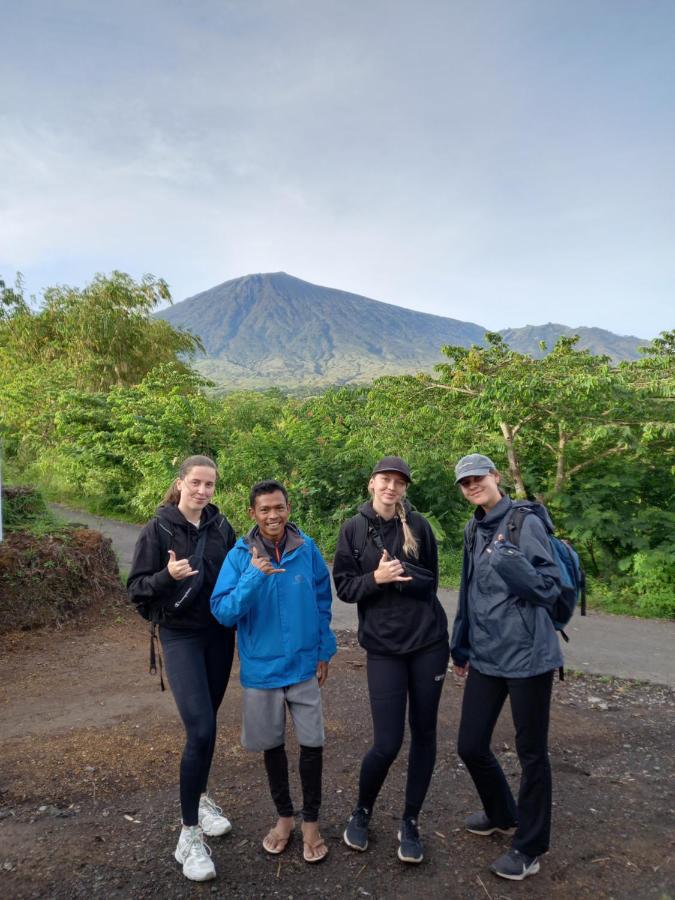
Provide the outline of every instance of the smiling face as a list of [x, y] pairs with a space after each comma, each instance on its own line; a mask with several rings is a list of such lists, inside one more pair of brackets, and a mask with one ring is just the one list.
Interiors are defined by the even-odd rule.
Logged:
[[406, 492], [408, 482], [399, 472], [380, 472], [370, 478], [368, 489], [372, 496], [373, 509], [384, 518], [389, 518], [394, 515], [396, 503], [402, 499]]
[[472, 504], [481, 506], [487, 511], [497, 505], [501, 499], [501, 494], [499, 489], [500, 475], [496, 472], [492, 472], [487, 474], [470, 476], [463, 478], [458, 482], [461, 490], [465, 498]]
[[285, 528], [290, 515], [291, 505], [286, 500], [281, 490], [255, 496], [255, 507], [249, 507], [249, 515], [257, 524], [263, 538], [276, 543], [280, 541], [284, 534]]
[[211, 467], [199, 465], [189, 469], [184, 478], [177, 479], [176, 486], [180, 492], [180, 499], [177, 507], [189, 521], [199, 521], [203, 509], [211, 500], [215, 491], [216, 479], [216, 471]]

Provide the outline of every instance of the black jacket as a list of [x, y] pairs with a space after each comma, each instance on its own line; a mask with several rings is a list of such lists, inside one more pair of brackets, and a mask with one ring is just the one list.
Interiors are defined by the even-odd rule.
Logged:
[[128, 595], [137, 605], [158, 600], [166, 608], [189, 584], [189, 579], [178, 581], [172, 578], [168, 571], [168, 556], [163, 558], [163, 548], [173, 549], [178, 560], [193, 555], [202, 529], [208, 529], [204, 555], [198, 567], [203, 578], [194, 600], [180, 615], [168, 616], [162, 620], [163, 624], [173, 628], [194, 630], [209, 627], [217, 624], [210, 611], [210, 597], [224, 559], [235, 542], [235, 535], [229, 523], [214, 504], [208, 504], [203, 510], [199, 529], [185, 519], [178, 507], [172, 505], [159, 507], [155, 517], [142, 529], [136, 544], [130, 572], [127, 581]]
[[[438, 575], [437, 545], [431, 528], [423, 516], [406, 508], [409, 524], [419, 543], [419, 558], [408, 557], [404, 554], [402, 526], [398, 516], [388, 520], [381, 519], [375, 512], [371, 503], [367, 502], [360, 507], [358, 515], [346, 521], [340, 531], [333, 567], [333, 576], [338, 596], [344, 602], [357, 603], [359, 623], [358, 640], [369, 653], [391, 655], [405, 654], [448, 640], [447, 617], [437, 597]], [[360, 532], [358, 521], [362, 514], [379, 531], [384, 545], [391, 556], [411, 565], [408, 573], [413, 576], [413, 582], [397, 582], [381, 585], [376, 583], [373, 573], [379, 564], [381, 552], [369, 536], [357, 560], [352, 550]]]

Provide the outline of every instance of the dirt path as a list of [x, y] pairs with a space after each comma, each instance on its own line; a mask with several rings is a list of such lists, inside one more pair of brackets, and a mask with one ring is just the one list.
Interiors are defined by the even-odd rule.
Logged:
[[[523, 884], [501, 882], [486, 867], [502, 850], [505, 839], [473, 837], [461, 829], [463, 818], [477, 807], [472, 786], [454, 751], [462, 686], [449, 677], [441, 704], [437, 768], [422, 819], [427, 858], [421, 866], [406, 868], [396, 858], [396, 833], [405, 776], [404, 755], [394, 765], [376, 810], [370, 851], [356, 855], [341, 843], [341, 830], [353, 804], [360, 760], [371, 736], [363, 656], [350, 632], [343, 632], [325, 691], [327, 731], [323, 826], [332, 853], [318, 869], [303, 864], [299, 840], [278, 860], [266, 857], [259, 842], [274, 817], [259, 756], [243, 752], [238, 741], [240, 688], [235, 674], [221, 712], [211, 788], [235, 823], [232, 835], [211, 842], [219, 879], [203, 886], [186, 883], [172, 857], [179, 817], [176, 782], [183, 733], [169, 693], [159, 694], [157, 680], [147, 674], [147, 637], [143, 624], [129, 609], [104, 607], [91, 612], [86, 622], [55, 632], [14, 634], [0, 640], [0, 895], [15, 898], [175, 898], [182, 897], [275, 898], [481, 898], [667, 898], [675, 896], [673, 835], [666, 811], [673, 808], [671, 773], [675, 701], [670, 688], [579, 675], [554, 686], [551, 752], [555, 782], [553, 851], [543, 860], [541, 873]], [[496, 747], [512, 782], [518, 775], [508, 714], [498, 724]]]

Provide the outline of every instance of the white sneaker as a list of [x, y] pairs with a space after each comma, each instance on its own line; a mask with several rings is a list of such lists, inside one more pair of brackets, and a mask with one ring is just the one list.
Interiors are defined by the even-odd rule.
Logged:
[[216, 877], [215, 867], [210, 857], [211, 851], [204, 841], [202, 829], [198, 826], [187, 827], [183, 826], [174, 855], [177, 862], [182, 864], [184, 876], [190, 880], [199, 881], [206, 881]]
[[232, 829], [231, 822], [222, 814], [222, 810], [207, 794], [203, 794], [200, 798], [198, 813], [198, 817], [199, 823], [205, 835], [213, 837], [223, 835], [229, 833]]

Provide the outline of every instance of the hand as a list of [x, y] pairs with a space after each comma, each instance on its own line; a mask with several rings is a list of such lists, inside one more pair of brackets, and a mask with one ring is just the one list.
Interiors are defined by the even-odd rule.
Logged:
[[454, 675], [461, 678], [465, 678], [467, 676], [469, 668], [469, 662], [467, 661], [463, 666], [453, 663], [452, 667]]
[[[499, 544], [504, 542], [505, 540], [504, 535], [500, 533], [497, 537], [494, 542], [495, 546], [495, 550], [497, 548]], [[491, 553], [493, 548], [489, 547], [488, 549], [487, 547], [487, 554]]]
[[391, 559], [387, 550], [384, 548], [378, 567], [374, 572], [374, 577], [377, 584], [397, 582], [408, 582], [412, 580], [412, 576], [405, 576], [405, 569], [402, 563], [397, 559]]
[[168, 550], [169, 560], [167, 567], [169, 573], [172, 578], [176, 580], [182, 580], [198, 573], [198, 570], [193, 570], [187, 558], [179, 560], [177, 560], [174, 550]]
[[319, 661], [317, 666], [316, 675], [320, 689], [324, 685], [327, 679], [328, 673], [328, 669], [329, 663], [325, 661]]
[[272, 574], [285, 572], [285, 569], [281, 568], [274, 568], [270, 560], [266, 557], [260, 557], [258, 553], [257, 547], [253, 546], [251, 553], [251, 564], [262, 572], [268, 576]]

